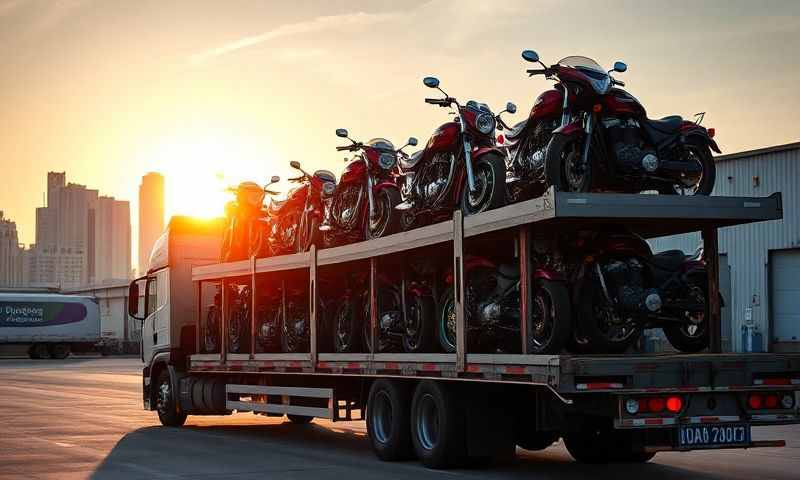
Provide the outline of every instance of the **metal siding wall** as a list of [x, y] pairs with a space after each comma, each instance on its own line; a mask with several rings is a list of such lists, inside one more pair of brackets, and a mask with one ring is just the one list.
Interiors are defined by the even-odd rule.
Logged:
[[[764, 336], [766, 349], [771, 334], [768, 330], [769, 318], [768, 258], [770, 250], [789, 248], [800, 246], [800, 164], [800, 148], [751, 157], [728, 160], [717, 163], [717, 174], [714, 195], [729, 196], [767, 196], [775, 192], [783, 192], [784, 220], [773, 221], [725, 228], [719, 232], [720, 253], [727, 253], [731, 268], [732, 298], [724, 300], [731, 306], [732, 324], [731, 332], [734, 350], [742, 351], [741, 333], [746, 308], [751, 307], [753, 323]], [[650, 242], [655, 251], [678, 248], [691, 252], [700, 242], [699, 232], [685, 235], [655, 239]], [[759, 176], [759, 185], [754, 188], [752, 179]], [[757, 295], [757, 303], [752, 301]]]

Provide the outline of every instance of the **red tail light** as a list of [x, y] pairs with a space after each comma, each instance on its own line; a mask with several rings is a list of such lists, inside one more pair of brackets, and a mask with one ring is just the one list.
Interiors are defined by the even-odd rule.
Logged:
[[764, 407], [770, 409], [772, 409], [777, 407], [779, 402], [777, 395], [772, 394], [768, 395], [767, 395], [764, 401]]
[[648, 411], [656, 413], [663, 411], [665, 406], [665, 401], [661, 398], [656, 397], [648, 399]]
[[505, 140], [505, 137], [501, 134], [497, 136], [497, 143], [500, 144], [504, 144]]
[[715, 134], [715, 128], [708, 128], [707, 131], [708, 135], [710, 138], [714, 138]]
[[748, 399], [748, 405], [751, 409], [756, 410], [762, 408], [763, 402], [763, 397], [759, 394], [751, 394]]
[[682, 408], [682, 398], [675, 396], [667, 398], [666, 405], [667, 410], [673, 413], [679, 413]]

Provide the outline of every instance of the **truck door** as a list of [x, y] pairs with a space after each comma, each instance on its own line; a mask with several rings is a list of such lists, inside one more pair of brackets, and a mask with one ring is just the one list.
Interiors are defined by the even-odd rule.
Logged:
[[155, 352], [169, 347], [170, 342], [169, 333], [169, 319], [168, 296], [169, 274], [168, 269], [162, 269], [148, 277], [145, 292], [146, 297], [145, 301], [146, 311], [142, 329], [142, 358], [147, 364]]

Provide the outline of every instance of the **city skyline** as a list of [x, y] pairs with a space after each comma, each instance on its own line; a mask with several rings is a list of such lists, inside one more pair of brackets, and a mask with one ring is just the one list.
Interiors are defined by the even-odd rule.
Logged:
[[[289, 176], [288, 160], [300, 160], [305, 167], [340, 171], [343, 157], [335, 152], [334, 128], [345, 127], [358, 139], [385, 137], [398, 144], [415, 135], [423, 145], [435, 128], [450, 118], [444, 110], [425, 105], [421, 77], [436, 74], [447, 92], [458, 98], [483, 100], [497, 111], [511, 99], [520, 109], [505, 120], [515, 123], [525, 118], [538, 94], [552, 86], [542, 78], [527, 78], [520, 51], [534, 48], [548, 64], [568, 55], [587, 55], [607, 66], [620, 59], [629, 64], [629, 71], [622, 75], [628, 90], [645, 104], [651, 117], [706, 111], [705, 125], [716, 128], [716, 138], [725, 153], [796, 141], [800, 136], [796, 121], [798, 65], [786, 61], [785, 52], [800, 48], [799, 3], [771, 2], [768, 9], [749, 2], [683, 2], [667, 11], [656, 4], [624, 2], [570, 3], [568, 9], [552, 1], [487, 4], [483, 2], [375, 1], [281, 3], [234, 0], [223, 5], [212, 1], [161, 2], [0, 0], [0, 55], [6, 67], [0, 74], [0, 115], [9, 127], [0, 132], [0, 171], [13, 181], [0, 191], [0, 208], [16, 222], [22, 243], [34, 243], [35, 210], [45, 189], [40, 180], [46, 171], [67, 171], [79, 183], [92, 185], [117, 198], [131, 199], [131, 218], [138, 218], [137, 181], [149, 170], [165, 175], [165, 214], [221, 214], [226, 198], [224, 187], [245, 179], [263, 183], [272, 175]], [[138, 225], [133, 224], [133, 244], [138, 244]]]

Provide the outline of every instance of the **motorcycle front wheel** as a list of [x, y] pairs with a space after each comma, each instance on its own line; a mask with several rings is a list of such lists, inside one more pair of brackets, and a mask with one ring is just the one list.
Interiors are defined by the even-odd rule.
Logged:
[[585, 193], [590, 191], [593, 183], [593, 172], [591, 156], [584, 165], [582, 159], [584, 141], [582, 136], [554, 134], [547, 147], [545, 160], [548, 182], [558, 191]]
[[282, 320], [281, 325], [281, 350], [285, 353], [295, 353], [307, 351], [309, 342], [308, 317], [307, 308], [303, 308], [298, 306], [304, 302], [295, 301], [287, 302], [286, 315]]
[[560, 352], [568, 340], [571, 332], [572, 315], [569, 295], [566, 287], [563, 283], [546, 280], [542, 280], [536, 284], [531, 307], [531, 312], [526, 320], [527, 324], [527, 334], [528, 352], [532, 354], [556, 354]]
[[203, 344], [205, 353], [218, 353], [218, 348], [219, 329], [220, 321], [220, 309], [215, 305], [211, 305], [208, 310], [204, 332], [204, 340]]
[[[709, 346], [710, 339], [708, 325], [710, 313], [709, 304], [707, 300], [706, 288], [702, 286], [692, 285], [690, 289], [696, 301], [703, 303], [705, 306], [703, 313], [696, 313], [692, 314], [687, 312], [687, 318], [680, 323], [676, 322], [671, 322], [663, 327], [664, 334], [671, 345], [682, 352], [691, 353], [695, 353], [701, 351]], [[687, 323], [687, 319], [691, 320]]]
[[448, 288], [442, 297], [439, 303], [439, 312], [437, 325], [439, 343], [442, 349], [446, 353], [454, 353], [456, 350], [456, 317], [454, 292], [452, 288]]
[[334, 345], [336, 353], [346, 353], [355, 352], [360, 342], [360, 329], [358, 324], [358, 303], [354, 297], [350, 296], [343, 297], [336, 307], [333, 318], [334, 328]]
[[619, 354], [624, 352], [637, 341], [641, 333], [641, 328], [635, 319], [621, 316], [605, 298], [600, 286], [593, 279], [584, 284], [580, 295], [579, 308], [579, 330], [586, 338], [588, 350], [594, 353], [602, 353]]
[[497, 153], [487, 153], [476, 160], [474, 169], [475, 191], [470, 190], [468, 183], [465, 178], [465, 183], [462, 187], [461, 204], [461, 209], [465, 216], [476, 214], [503, 206], [506, 202], [505, 171], [505, 161]]
[[436, 324], [433, 313], [435, 309], [433, 299], [428, 295], [418, 292], [411, 291], [406, 293], [406, 312], [403, 336], [403, 350], [407, 353], [431, 353], [435, 351], [436, 337]]
[[369, 240], [390, 235], [400, 230], [400, 218], [402, 213], [394, 208], [401, 202], [401, 197], [399, 191], [393, 188], [383, 188], [374, 195], [375, 211], [372, 218], [367, 214], [365, 233], [365, 239]]

